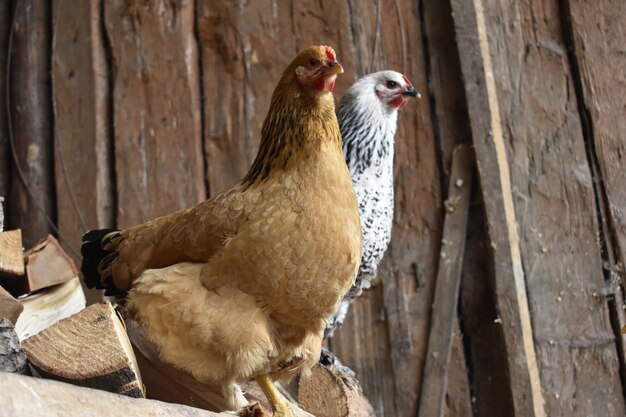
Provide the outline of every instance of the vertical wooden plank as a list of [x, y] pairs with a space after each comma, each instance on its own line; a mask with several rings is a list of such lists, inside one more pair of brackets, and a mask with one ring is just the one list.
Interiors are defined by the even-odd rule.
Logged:
[[52, 55], [53, 101], [55, 124], [55, 162], [58, 228], [74, 256], [80, 251], [81, 237], [87, 230], [114, 226], [114, 213], [111, 177], [111, 152], [108, 98], [108, 74], [101, 31], [102, 19], [98, 0], [81, 1], [76, 3], [65, 0], [55, 0], [53, 4], [54, 39]]
[[109, 39], [114, 66], [113, 77], [114, 136], [117, 201], [117, 226], [123, 228], [197, 203], [205, 198], [202, 156], [197, 46], [194, 36], [194, 0], [179, 0], [170, 2], [152, 1], [147, 2], [114, 0], [104, 2], [106, 32]]
[[458, 328], [457, 315], [461, 274], [464, 256], [466, 235], [474, 166], [474, 155], [470, 145], [458, 145], [454, 151], [451, 172], [451, 178], [446, 205], [446, 214], [443, 227], [442, 244], [439, 261], [435, 293], [432, 306], [432, 314], [423, 378], [427, 382], [423, 384], [420, 397], [419, 417], [439, 416], [443, 417], [445, 409], [445, 395], [448, 387], [449, 375], [451, 368], [450, 364], [454, 334]]
[[[448, 1], [426, 0], [420, 3], [420, 18], [424, 26], [422, 32], [425, 53], [424, 57], [428, 83], [428, 94], [422, 94], [431, 102], [431, 118], [433, 125], [435, 144], [438, 154], [442, 193], [446, 193], [449, 180], [453, 149], [460, 143], [470, 143], [471, 139], [467, 106], [458, 51], [453, 29], [454, 25], [450, 3]], [[457, 330], [454, 337], [450, 372], [446, 395], [446, 417], [471, 416], [472, 410], [471, 395], [462, 334], [458, 322], [454, 324]], [[476, 279], [476, 274], [465, 274], [465, 279]], [[446, 194], [442, 198], [448, 198]]]
[[12, 19], [11, 1], [4, 1], [0, 3], [0, 196], [7, 196], [10, 182], [11, 152], [9, 142], [7, 122], [6, 94], [8, 87], [6, 83], [6, 73], [8, 53], [8, 42], [10, 27]]
[[[545, 416], [531, 325], [520, 252], [509, 174], [509, 167], [504, 147], [492, 65], [486, 30], [483, 6], [481, 1], [464, 2], [451, 0], [455, 21], [457, 41], [462, 52], [461, 61], [465, 78], [466, 95], [474, 98], [475, 106], [470, 107], [470, 116], [489, 228], [494, 254], [498, 308], [502, 314], [515, 412], [519, 416]], [[512, 283], [505, 281], [505, 277], [512, 277]]]
[[9, 228], [22, 228], [24, 246], [29, 248], [42, 237], [48, 234], [51, 229], [46, 217], [53, 221], [55, 217], [54, 202], [54, 178], [52, 168], [52, 137], [50, 87], [50, 72], [51, 18], [49, 1], [18, 0], [13, 2], [16, 9], [11, 49], [10, 82], [10, 115], [18, 162], [22, 171], [24, 183], [15, 166], [12, 172], [11, 192], [7, 201], [9, 208]]
[[589, 139], [594, 157], [599, 165], [602, 185], [608, 202], [608, 213], [613, 231], [616, 236], [618, 246], [616, 250], [624, 282], [626, 282], [626, 190], [624, 186], [626, 182], [626, 172], [624, 165], [626, 158], [626, 120], [624, 113], [626, 106], [626, 77], [615, 73], [626, 66], [624, 55], [624, 44], [626, 40], [626, 1], [608, 1], [592, 3], [575, 0], [564, 1], [567, 6], [565, 12], [570, 25], [576, 69], [582, 91], [580, 92], [586, 114], [581, 115], [587, 125]]
[[[619, 367], [606, 304], [594, 296], [603, 285], [602, 263], [597, 240], [598, 228], [592, 181], [587, 160], [570, 68], [564, 43], [558, 1], [528, 0], [514, 3], [485, 3], [475, 2], [473, 9], [465, 3], [453, 2], [466, 85], [466, 95], [474, 97], [475, 108], [470, 108], [474, 141], [479, 159], [491, 238], [495, 248], [496, 289], [509, 358], [509, 368], [516, 414], [531, 415], [542, 413], [552, 416], [616, 416], [625, 414], [619, 374]], [[524, 302], [517, 303], [519, 315], [510, 308], [518, 301], [510, 294], [518, 295], [527, 288], [534, 334], [524, 316]], [[520, 253], [508, 259], [502, 259], [516, 244]], [[519, 243], [498, 241], [506, 235], [519, 238]], [[510, 187], [505, 187], [508, 175], [501, 169], [510, 165]], [[537, 371], [533, 370], [533, 345], [536, 353]], [[504, 217], [497, 217], [498, 205], [503, 205]], [[517, 278], [511, 294], [510, 275]], [[519, 236], [512, 221], [519, 218]], [[499, 173], [506, 180], [494, 185]]]

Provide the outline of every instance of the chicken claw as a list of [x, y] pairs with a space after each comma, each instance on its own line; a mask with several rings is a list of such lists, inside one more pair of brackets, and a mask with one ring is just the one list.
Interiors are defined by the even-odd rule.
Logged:
[[290, 402], [283, 397], [276, 388], [267, 373], [257, 377], [255, 380], [266, 396], [273, 410], [273, 417], [315, 417]]

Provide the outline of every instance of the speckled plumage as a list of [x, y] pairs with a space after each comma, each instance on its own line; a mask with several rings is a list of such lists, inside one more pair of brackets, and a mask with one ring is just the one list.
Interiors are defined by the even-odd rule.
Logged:
[[[238, 185], [198, 205], [119, 232], [91, 232], [85, 236], [83, 270], [88, 284], [128, 292], [128, 303], [150, 340], [156, 344], [164, 360], [188, 371], [202, 382], [222, 385], [232, 408], [243, 406], [243, 400], [235, 383], [269, 373], [275, 376], [289, 376], [308, 369], [318, 361], [325, 322], [355, 279], [361, 252], [361, 235], [356, 198], [341, 150], [341, 140], [331, 92], [335, 76], [342, 67], [330, 60], [328, 47], [312, 47], [302, 52], [285, 71], [274, 92], [268, 114], [263, 126], [259, 152], [249, 172]], [[310, 65], [313, 59], [320, 61], [321, 71]]]
[[[359, 270], [356, 281], [342, 301], [339, 308], [330, 319], [325, 332], [327, 336], [332, 336], [335, 329], [342, 324], [352, 301], [362, 293], [363, 289], [369, 288], [377, 273], [377, 268], [390, 242], [394, 207], [393, 169], [394, 149], [394, 139], [397, 125], [398, 109], [406, 104], [406, 96], [418, 95], [406, 77], [396, 71], [382, 71], [361, 77], [348, 89], [339, 102], [337, 112], [343, 143], [344, 156], [350, 172], [357, 197], [363, 234], [363, 251]], [[392, 88], [387, 87], [390, 81], [397, 84]]]

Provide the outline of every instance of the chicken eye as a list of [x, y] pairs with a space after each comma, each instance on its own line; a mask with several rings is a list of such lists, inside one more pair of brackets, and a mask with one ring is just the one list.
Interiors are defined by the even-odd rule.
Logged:
[[396, 87], [398, 84], [397, 82], [390, 80], [388, 80], [386, 84], [387, 87], [391, 89]]
[[311, 59], [308, 63], [309, 67], [315, 67], [318, 63], [319, 62], [315, 59]]

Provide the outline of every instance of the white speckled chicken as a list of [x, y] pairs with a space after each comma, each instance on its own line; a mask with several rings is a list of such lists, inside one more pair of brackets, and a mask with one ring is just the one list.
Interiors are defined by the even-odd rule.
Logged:
[[348, 89], [339, 102], [337, 112], [340, 128], [343, 139], [343, 152], [350, 172], [357, 197], [363, 234], [363, 253], [357, 279], [326, 326], [326, 336], [332, 336], [336, 328], [342, 324], [352, 301], [362, 293], [376, 276], [378, 265], [390, 243], [394, 205], [393, 170], [394, 140], [397, 124], [398, 110], [407, 105], [409, 97], [419, 97], [419, 93], [404, 74], [388, 70], [369, 74], [359, 79]]
[[126, 294], [131, 312], [144, 329], [146, 335], [157, 347], [163, 360], [189, 372], [201, 382], [222, 385], [230, 408], [236, 410], [248, 405], [236, 382], [255, 378], [272, 404], [275, 417], [302, 415], [278, 394], [269, 377], [291, 376], [298, 372], [308, 370], [318, 361], [326, 321], [356, 278], [362, 247], [362, 238], [356, 197], [344, 159], [332, 92], [337, 74], [343, 72], [331, 47], [317, 46], [302, 51], [285, 70], [273, 94], [269, 111], [264, 123], [259, 151], [250, 171], [238, 185], [196, 206], [121, 231], [99, 230], [89, 232], [83, 238], [83, 273], [88, 286], [107, 289], [112, 294]]

